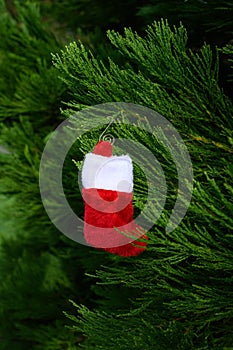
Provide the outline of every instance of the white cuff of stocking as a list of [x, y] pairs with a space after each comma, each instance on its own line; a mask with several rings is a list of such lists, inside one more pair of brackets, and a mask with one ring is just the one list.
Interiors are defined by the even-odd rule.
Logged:
[[92, 153], [88, 153], [85, 158], [82, 169], [82, 184], [85, 189], [92, 188], [111, 190], [130, 193], [133, 189], [133, 167], [131, 158], [127, 155], [106, 157]]

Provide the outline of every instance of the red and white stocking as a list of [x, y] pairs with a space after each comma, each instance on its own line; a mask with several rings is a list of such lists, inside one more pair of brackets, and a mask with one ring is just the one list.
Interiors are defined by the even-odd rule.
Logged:
[[133, 167], [131, 158], [127, 155], [117, 156], [112, 156], [112, 143], [105, 141], [100, 141], [95, 147], [92, 153], [88, 153], [85, 158], [82, 170], [82, 193], [85, 205], [84, 224], [84, 235], [87, 243], [94, 247], [103, 249], [109, 252], [123, 256], [136, 256], [145, 250], [146, 246], [146, 242], [138, 242], [136, 239], [140, 237], [147, 238], [144, 231], [133, 221], [133, 207], [132, 203], [133, 195]]

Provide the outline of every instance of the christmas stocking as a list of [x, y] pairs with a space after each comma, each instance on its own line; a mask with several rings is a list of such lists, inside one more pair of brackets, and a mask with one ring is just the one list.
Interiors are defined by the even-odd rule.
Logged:
[[87, 243], [94, 247], [103, 249], [109, 252], [123, 256], [136, 256], [146, 249], [146, 242], [138, 242], [136, 239], [140, 237], [147, 238], [143, 229], [134, 222], [133, 217], [132, 193], [133, 187], [133, 167], [131, 158], [127, 155], [117, 156], [112, 156], [112, 143], [105, 141], [100, 141], [95, 147], [92, 153], [88, 153], [85, 158], [82, 170], [82, 184], [83, 186], [82, 193], [85, 205], [84, 224], [84, 235]]

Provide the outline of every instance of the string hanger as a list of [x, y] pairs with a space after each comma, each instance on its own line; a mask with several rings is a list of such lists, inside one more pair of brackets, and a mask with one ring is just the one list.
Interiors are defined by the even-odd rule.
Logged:
[[115, 141], [115, 139], [113, 135], [109, 134], [105, 134], [105, 133], [107, 130], [116, 119], [119, 115], [122, 120], [124, 117], [124, 110], [120, 110], [110, 118], [110, 120], [108, 124], [104, 130], [101, 134], [99, 138], [99, 141], [106, 141], [112, 144], [113, 145]]
[[114, 120], [114, 117], [112, 117], [110, 121], [104, 130], [101, 134], [99, 138], [99, 141], [105, 141], [109, 142], [113, 145], [115, 141], [115, 139], [113, 135], [109, 134], [105, 134], [105, 133], [109, 127], [110, 127]]

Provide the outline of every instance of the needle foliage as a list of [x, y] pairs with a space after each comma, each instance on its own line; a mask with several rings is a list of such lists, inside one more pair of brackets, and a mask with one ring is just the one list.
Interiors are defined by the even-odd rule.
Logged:
[[[233, 190], [232, 185], [233, 105], [226, 82], [232, 81], [232, 47], [227, 33], [231, 31], [229, 21], [220, 15], [215, 25], [201, 15], [208, 6], [217, 6], [215, 1], [185, 1], [181, 18], [188, 18], [198, 7], [202, 28], [222, 33], [224, 40], [215, 44], [193, 39], [193, 31], [182, 24], [168, 1], [163, 2], [169, 9], [167, 19], [154, 21], [154, 12], [161, 13], [158, 6], [159, 2], [143, 3], [136, 10], [132, 1], [132, 16], [147, 16], [144, 22], [135, 22], [138, 32], [131, 28], [122, 28], [126, 20], [118, 21], [114, 30], [110, 24], [114, 3], [108, 6], [103, 3], [103, 18], [108, 17], [107, 28], [98, 24], [100, 7], [91, 8], [89, 14], [95, 17], [94, 25], [102, 31], [109, 28], [103, 45], [102, 37], [94, 34], [87, 19], [88, 9], [83, 1], [59, 2], [41, 2], [43, 17], [35, 1], [10, 3], [0, 0], [0, 144], [5, 148], [0, 153], [0, 344], [1, 350], [56, 350], [97, 349], [174, 350], [207, 349], [228, 350], [233, 347], [232, 323], [233, 319], [233, 233]], [[168, 119], [181, 135], [191, 156], [194, 176], [193, 196], [185, 218], [176, 229], [168, 233], [166, 227], [178, 194], [178, 175], [174, 161], [166, 148], [152, 133], [140, 129], [140, 123], [132, 127], [113, 122], [108, 130], [113, 136], [132, 140], [140, 143], [156, 156], [166, 177], [167, 195], [165, 206], [160, 218], [150, 230], [147, 250], [138, 257], [124, 258], [75, 243], [60, 233], [50, 221], [42, 205], [39, 188], [39, 166], [44, 147], [51, 133], [61, 121], [81, 111], [79, 129], [88, 128], [94, 121], [84, 115], [88, 107], [107, 102], [128, 102], [151, 108]], [[77, 140], [68, 153], [63, 168], [63, 186], [68, 201], [76, 214], [83, 216], [83, 202], [78, 184], [78, 172], [74, 162], [80, 167], [84, 155], [93, 148], [105, 127], [95, 128]], [[134, 212], [140, 212], [146, 202], [148, 185], [145, 180], [145, 175], [134, 158]], [[80, 30], [86, 29], [85, 40], [79, 40], [74, 30], [74, 20], [67, 15], [75, 9], [82, 18]], [[62, 12], [67, 3], [66, 24], [70, 23], [72, 42], [64, 31], [58, 33], [53, 21], [62, 21]], [[157, 209], [151, 205], [148, 215], [153, 219], [157, 214]], [[152, 177], [156, 169], [148, 163], [148, 170]], [[93, 43], [85, 41], [89, 29]], [[46, 7], [53, 25], [44, 14]], [[224, 1], [229, 10], [232, 3]], [[150, 25], [143, 29], [148, 20]]]

